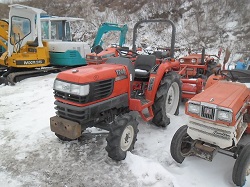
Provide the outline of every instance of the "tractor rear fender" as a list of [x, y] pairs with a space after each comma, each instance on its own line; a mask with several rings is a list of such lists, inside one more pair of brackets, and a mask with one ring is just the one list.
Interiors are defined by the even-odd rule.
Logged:
[[161, 63], [156, 71], [151, 71], [151, 72], [149, 80], [148, 87], [145, 94], [147, 100], [154, 101], [158, 88], [162, 79], [164, 75], [170, 71], [173, 71], [173, 67], [174, 68], [180, 65], [178, 61], [170, 60], [172, 61], [168, 61]]

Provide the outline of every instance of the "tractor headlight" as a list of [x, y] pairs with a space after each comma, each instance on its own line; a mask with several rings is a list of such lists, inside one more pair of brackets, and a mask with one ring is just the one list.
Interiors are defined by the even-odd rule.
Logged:
[[192, 103], [188, 103], [188, 111], [195, 114], [199, 114], [200, 112], [200, 105], [198, 104]]
[[179, 59], [180, 63], [184, 63], [184, 59], [180, 59], [180, 61]]
[[54, 82], [54, 86], [53, 89], [55, 90], [62, 91], [68, 93], [70, 93], [70, 83], [64, 82], [59, 80], [55, 80]]
[[71, 86], [70, 93], [73, 94], [77, 95], [84, 96], [89, 94], [89, 87], [88, 83], [87, 85], [81, 85], [71, 84]]
[[192, 59], [191, 62], [191, 63], [195, 64], [197, 60], [196, 59]]
[[89, 87], [88, 83], [87, 85], [81, 85], [69, 83], [63, 81], [57, 80], [54, 81], [54, 85], [53, 89], [55, 90], [64, 92], [76, 95], [83, 96], [88, 95], [89, 93]]
[[223, 110], [219, 109], [217, 115], [218, 120], [220, 120], [230, 122], [232, 121], [232, 112], [231, 111]]

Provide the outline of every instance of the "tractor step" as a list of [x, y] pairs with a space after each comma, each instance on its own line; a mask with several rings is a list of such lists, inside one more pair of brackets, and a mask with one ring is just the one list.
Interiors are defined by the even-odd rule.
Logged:
[[[138, 111], [143, 119], [143, 120], [148, 121], [152, 120], [154, 116], [152, 109], [153, 102], [151, 101], [149, 101], [142, 97], [141, 97], [137, 99], [130, 99], [130, 110]], [[147, 109], [148, 111], [148, 112], [146, 115], [144, 109]]]
[[195, 156], [199, 157], [208, 161], [212, 161], [215, 155], [218, 151], [218, 148], [216, 147], [211, 146], [200, 141], [197, 141], [194, 146], [192, 151], [195, 155]]

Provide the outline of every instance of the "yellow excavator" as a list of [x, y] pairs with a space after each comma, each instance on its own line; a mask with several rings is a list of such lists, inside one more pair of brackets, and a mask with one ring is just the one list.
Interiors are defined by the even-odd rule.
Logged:
[[[49, 58], [48, 47], [47, 42], [42, 42], [41, 33], [40, 15], [47, 12], [42, 11], [44, 10], [13, 4], [15, 5], [10, 5], [8, 31], [5, 26], [0, 29], [0, 35], [3, 40], [7, 40], [7, 46], [2, 40], [0, 45], [7, 50], [0, 56], [0, 65], [6, 67], [6, 71], [2, 71], [2, 77], [6, 77], [10, 80], [3, 80], [13, 84], [14, 78], [8, 77], [12, 72], [16, 73], [12, 75], [18, 78], [18, 72], [21, 76], [24, 75], [31, 75], [38, 72], [36, 70], [30, 71], [30, 68], [38, 68], [50, 65], [49, 64]], [[27, 72], [23, 73], [24, 70], [27, 70]]]

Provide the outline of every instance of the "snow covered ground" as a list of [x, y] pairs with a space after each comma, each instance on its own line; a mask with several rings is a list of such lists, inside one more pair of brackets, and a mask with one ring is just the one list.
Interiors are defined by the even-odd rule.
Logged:
[[[119, 162], [115, 162], [108, 157], [105, 149], [106, 143], [105, 139], [107, 135], [101, 131], [90, 129], [95, 135], [87, 133], [81, 140], [70, 142], [61, 142], [57, 138], [50, 130], [49, 123], [49, 118], [55, 114], [53, 92], [52, 88], [54, 79], [57, 74], [51, 74], [46, 76], [27, 79], [13, 86], [6, 86], [0, 85], [0, 186], [4, 187], [35, 186], [76, 187], [74, 186], [89, 187], [172, 187], [213, 187], [217, 186], [222, 187], [227, 187], [234, 186], [231, 177], [234, 163], [234, 159], [229, 157], [218, 154], [212, 162], [207, 161], [193, 157], [186, 158], [183, 164], [179, 165], [172, 158], [170, 154], [170, 146], [171, 140], [175, 132], [187, 119], [184, 113], [184, 106], [182, 103], [180, 115], [171, 117], [171, 124], [165, 129], [156, 127], [146, 123], [134, 112], [139, 122], [139, 129], [138, 138], [133, 152], [127, 154], [127, 158], [123, 161]], [[247, 185], [250, 185], [249, 178]], [[247, 140], [250, 139], [248, 135]]]

